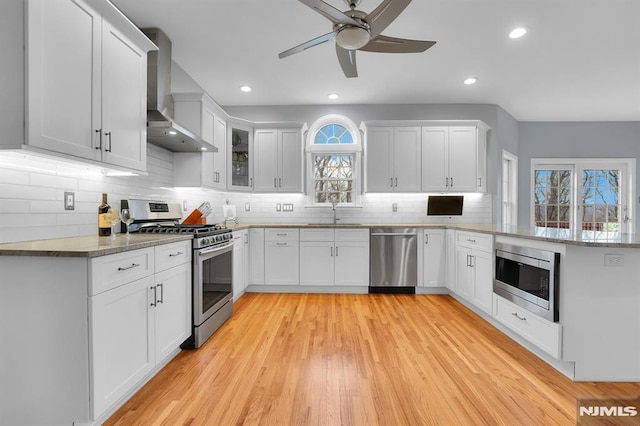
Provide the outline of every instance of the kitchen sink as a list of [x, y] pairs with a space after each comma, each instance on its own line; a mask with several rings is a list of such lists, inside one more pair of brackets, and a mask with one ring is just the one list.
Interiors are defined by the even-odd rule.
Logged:
[[359, 227], [363, 225], [360, 223], [336, 223], [336, 224], [324, 222], [319, 222], [317, 223], [308, 223], [303, 225], [306, 226], [316, 226], [337, 227]]

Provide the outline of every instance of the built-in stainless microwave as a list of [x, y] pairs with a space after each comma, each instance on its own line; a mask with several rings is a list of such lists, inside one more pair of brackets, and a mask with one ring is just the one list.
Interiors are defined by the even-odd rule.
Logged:
[[499, 295], [550, 321], [557, 322], [559, 318], [558, 302], [560, 253], [500, 243], [495, 244], [495, 269], [494, 292]]

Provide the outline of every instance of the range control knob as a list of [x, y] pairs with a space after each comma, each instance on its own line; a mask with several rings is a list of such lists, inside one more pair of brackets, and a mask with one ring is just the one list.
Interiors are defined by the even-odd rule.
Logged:
[[202, 238], [200, 241], [200, 245], [203, 246], [205, 246], [209, 244], [210, 242], [208, 238]]

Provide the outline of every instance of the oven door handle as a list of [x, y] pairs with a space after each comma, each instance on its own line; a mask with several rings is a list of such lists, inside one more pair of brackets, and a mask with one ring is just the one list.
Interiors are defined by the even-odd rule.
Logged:
[[233, 247], [233, 241], [231, 241], [221, 246], [217, 246], [213, 248], [203, 250], [199, 250], [198, 253], [201, 256], [217, 253], [218, 252], [223, 251], [229, 248]]

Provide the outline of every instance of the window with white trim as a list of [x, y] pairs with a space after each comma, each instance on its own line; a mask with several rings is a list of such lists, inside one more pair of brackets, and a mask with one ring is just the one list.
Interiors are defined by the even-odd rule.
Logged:
[[630, 225], [631, 209], [628, 200], [633, 199], [634, 189], [635, 160], [615, 159], [598, 160], [592, 159], [569, 160], [532, 160], [532, 221], [534, 226], [539, 227], [568, 229], [578, 231], [609, 232], [615, 233], [624, 232], [631, 232]]
[[356, 204], [358, 196], [360, 161], [362, 147], [361, 143], [360, 132], [352, 121], [345, 117], [337, 115], [328, 115], [317, 120], [309, 129], [306, 147], [308, 161], [309, 179], [308, 193], [312, 196], [312, 204]]

